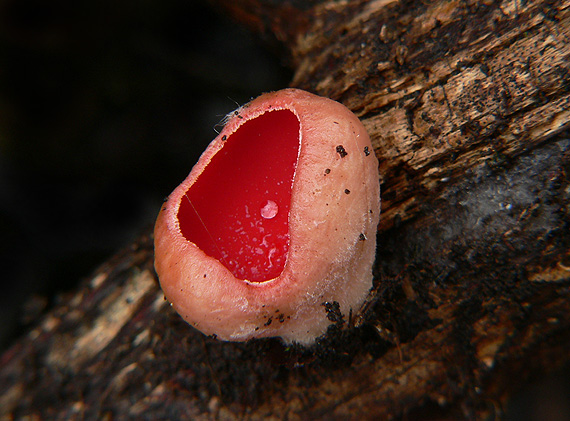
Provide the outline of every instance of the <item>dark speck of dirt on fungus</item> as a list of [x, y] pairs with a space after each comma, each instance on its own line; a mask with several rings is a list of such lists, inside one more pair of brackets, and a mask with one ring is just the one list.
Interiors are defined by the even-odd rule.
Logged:
[[325, 308], [325, 310], [327, 314], [327, 318], [331, 321], [335, 323], [343, 323], [344, 321], [344, 317], [340, 309], [340, 304], [336, 301], [331, 302], [333, 303], [327, 302], [325, 302], [322, 304]]
[[348, 154], [344, 148], [343, 145], [339, 145], [337, 146], [336, 147], [336, 151], [341, 157], [342, 158], [346, 157]]

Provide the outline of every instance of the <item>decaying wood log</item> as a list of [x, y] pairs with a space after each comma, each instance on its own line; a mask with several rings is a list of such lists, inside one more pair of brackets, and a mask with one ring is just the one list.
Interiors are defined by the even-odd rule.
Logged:
[[295, 72], [293, 85], [343, 102], [360, 117], [370, 133], [380, 164], [382, 204], [374, 289], [364, 309], [343, 317], [313, 349], [282, 345], [277, 338], [227, 344], [204, 336], [188, 326], [170, 309], [158, 287], [152, 267], [152, 238], [147, 235], [103, 265], [77, 292], [68, 295], [24, 337], [11, 346], [0, 359], [0, 411], [5, 417], [30, 415], [65, 418], [138, 417], [185, 419], [348, 419], [419, 418], [433, 416], [444, 419], [475, 418], [502, 414], [506, 400], [528, 378], [570, 363], [570, 205], [570, 134], [564, 132], [570, 121], [570, 1], [398, 1], [394, 0], [283, 2], [267, 0], [215, 0], [230, 16], [286, 50]]

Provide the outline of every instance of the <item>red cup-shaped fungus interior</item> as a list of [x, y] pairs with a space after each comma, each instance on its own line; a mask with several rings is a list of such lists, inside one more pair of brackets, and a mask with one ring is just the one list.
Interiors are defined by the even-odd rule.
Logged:
[[300, 124], [296, 115], [288, 109], [267, 112], [245, 122], [226, 139], [222, 149], [217, 152], [183, 197], [178, 212], [179, 226], [184, 237], [210, 256], [221, 262], [236, 278], [256, 282], [262, 282], [278, 277], [284, 269], [289, 247], [288, 220], [292, 187], [300, 144]]

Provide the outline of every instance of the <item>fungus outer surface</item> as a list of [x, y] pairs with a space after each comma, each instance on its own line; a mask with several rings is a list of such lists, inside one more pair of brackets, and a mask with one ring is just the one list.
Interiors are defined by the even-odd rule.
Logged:
[[372, 286], [372, 266], [375, 257], [377, 228], [380, 212], [378, 162], [365, 128], [352, 112], [337, 102], [296, 89], [285, 89], [262, 95], [230, 115], [225, 126], [204, 152], [185, 180], [171, 193], [159, 212], [154, 232], [156, 272], [165, 295], [177, 312], [189, 323], [205, 334], [224, 340], [240, 341], [263, 337], [280, 337], [287, 343], [312, 344], [332, 323], [324, 303], [335, 303], [339, 319], [356, 314], [365, 301]]
[[261, 282], [278, 277], [284, 268], [289, 246], [288, 221], [292, 187], [298, 155], [300, 138], [298, 118], [289, 109], [266, 112], [246, 122], [227, 138], [222, 148], [212, 159], [193, 185], [187, 190], [179, 208], [178, 217], [181, 231], [185, 238], [195, 244], [208, 255], [217, 259], [238, 279]]

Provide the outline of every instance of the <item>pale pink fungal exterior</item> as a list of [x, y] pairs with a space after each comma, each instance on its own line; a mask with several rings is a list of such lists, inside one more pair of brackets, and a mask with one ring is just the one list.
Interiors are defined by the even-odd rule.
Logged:
[[[260, 96], [231, 115], [223, 129], [207, 148], [187, 178], [172, 193], [161, 209], [155, 227], [155, 267], [164, 293], [176, 311], [190, 324], [205, 334], [231, 341], [240, 341], [262, 337], [280, 337], [287, 343], [295, 342], [308, 345], [325, 332], [330, 323], [323, 302], [338, 302], [342, 314], [356, 313], [364, 302], [372, 285], [372, 267], [375, 257], [377, 228], [380, 212], [380, 192], [377, 160], [366, 130], [356, 116], [340, 103], [296, 89], [287, 89]], [[277, 110], [290, 110], [298, 118], [300, 125], [300, 148], [292, 188], [289, 215], [289, 247], [284, 269], [278, 277], [264, 282], [254, 282], [238, 279], [218, 260], [209, 256], [181, 234], [177, 214], [184, 195], [218, 152], [223, 149], [224, 143], [242, 124], [267, 112]], [[272, 218], [278, 210], [274, 202], [269, 201], [261, 210], [262, 218]]]

